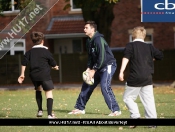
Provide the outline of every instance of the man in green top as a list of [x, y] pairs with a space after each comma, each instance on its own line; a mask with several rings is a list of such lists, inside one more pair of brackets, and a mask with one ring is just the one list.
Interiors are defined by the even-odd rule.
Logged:
[[104, 39], [102, 34], [100, 34], [97, 30], [97, 26], [94, 21], [87, 21], [84, 28], [85, 33], [88, 37], [86, 44], [87, 45], [88, 57], [87, 67], [86, 72], [88, 72], [90, 77], [90, 78], [94, 78], [94, 83], [93, 85], [89, 85], [84, 82], [83, 83], [81, 91], [75, 105], [75, 110], [72, 111], [67, 114], [85, 114], [85, 106], [89, 99], [93, 91], [99, 83], [101, 86], [101, 90], [104, 97], [106, 103], [111, 112], [108, 116], [117, 116], [121, 114], [121, 112], [118, 104], [111, 88], [111, 82], [113, 75], [115, 72], [117, 67], [116, 60], [113, 55], [107, 43]]

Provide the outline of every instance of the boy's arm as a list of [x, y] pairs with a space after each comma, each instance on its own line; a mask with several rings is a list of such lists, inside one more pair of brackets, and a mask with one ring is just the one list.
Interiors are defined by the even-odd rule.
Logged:
[[21, 62], [22, 66], [21, 64], [21, 74], [18, 79], [18, 81], [20, 84], [24, 81], [25, 75], [25, 71], [27, 64], [28, 66], [30, 55], [30, 51], [29, 51], [27, 52], [26, 52], [22, 61]]
[[21, 84], [24, 80], [25, 76], [25, 72], [26, 66], [23, 66], [22, 64], [21, 69], [21, 74], [18, 79], [18, 82]]
[[51, 68], [54, 70], [59, 70], [59, 66], [56, 65], [57, 66]]
[[153, 46], [151, 44], [151, 48], [153, 53], [153, 60], [162, 60], [164, 56], [162, 51], [161, 51], [157, 49]]
[[129, 59], [125, 58], [122, 59], [122, 64], [120, 69], [119, 78], [120, 81], [124, 81], [124, 71], [129, 61]]

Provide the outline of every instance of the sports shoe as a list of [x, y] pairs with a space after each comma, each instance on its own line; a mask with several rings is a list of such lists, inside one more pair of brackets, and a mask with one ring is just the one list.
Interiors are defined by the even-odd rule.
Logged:
[[74, 110], [73, 110], [67, 114], [85, 114], [85, 110], [82, 110], [76, 109]]
[[[132, 125], [134, 126], [129, 126], [130, 129], [133, 129], [137, 127], [136, 125]], [[134, 119], [140, 119], [140, 117], [136, 118], [131, 118]]]
[[48, 119], [56, 119], [57, 118], [53, 113], [52, 115], [48, 115]]
[[130, 129], [133, 129], [137, 127], [136, 125], [134, 126], [129, 126]]
[[156, 126], [148, 126], [148, 128], [155, 129], [158, 127]]
[[43, 111], [38, 111], [37, 116], [38, 117], [42, 117], [43, 115]]
[[112, 112], [107, 116], [117, 116], [121, 115], [121, 111], [114, 111], [116, 112]]

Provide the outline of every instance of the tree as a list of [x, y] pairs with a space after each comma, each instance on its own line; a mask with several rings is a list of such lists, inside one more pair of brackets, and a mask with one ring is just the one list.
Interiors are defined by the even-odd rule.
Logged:
[[[98, 31], [103, 34], [104, 34], [106, 40], [110, 45], [111, 31], [111, 25], [114, 18], [113, 9], [114, 6], [116, 2], [120, 1], [118, 0], [74, 0], [74, 5], [75, 3], [76, 7], [83, 9], [82, 10], [83, 17], [85, 21], [90, 20], [92, 20], [96, 22], [98, 26]], [[63, 8], [66, 9], [68, 8], [72, 5], [68, 4]], [[66, 2], [70, 2], [70, 0], [65, 0]]]
[[[9, 11], [7, 10], [11, 9], [12, 5], [11, 0], [0, 0], [0, 14], [3, 15], [2, 12], [5, 11]], [[17, 7], [15, 8], [19, 10], [23, 10], [32, 0], [14, 0], [14, 6]]]

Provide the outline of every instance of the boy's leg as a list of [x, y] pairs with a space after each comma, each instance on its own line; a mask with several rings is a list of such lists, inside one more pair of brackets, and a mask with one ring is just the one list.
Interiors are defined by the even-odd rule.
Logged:
[[36, 89], [36, 93], [35, 96], [38, 107], [38, 111], [43, 111], [42, 106], [42, 92], [40, 87], [37, 91]]
[[135, 103], [135, 101], [137, 98], [139, 94], [139, 92], [141, 88], [139, 87], [134, 87], [126, 86], [125, 89], [123, 96], [123, 100], [125, 103], [130, 112], [130, 117], [133, 118], [140, 118], [140, 115], [137, 103]]
[[52, 80], [47, 80], [49, 81], [43, 81], [42, 84], [43, 89], [45, 92], [45, 93], [47, 100], [47, 106], [48, 118], [49, 116], [52, 117], [53, 116], [52, 112], [53, 104], [53, 98], [52, 89], [54, 89], [54, 86]]
[[144, 107], [145, 111], [145, 117], [148, 118], [157, 118], [157, 116], [155, 104], [153, 89], [153, 85], [148, 85], [143, 87], [142, 86], [139, 96], [141, 101]]
[[37, 118], [38, 117], [42, 117], [43, 113], [42, 110], [43, 112], [42, 105], [42, 88], [40, 86], [40, 82], [38, 81], [32, 81], [34, 86], [35, 86], [35, 91], [36, 89], [35, 93], [35, 97], [38, 108]]
[[47, 109], [48, 115], [51, 115], [52, 116], [53, 100], [53, 97], [52, 90], [48, 90], [50, 91], [45, 91], [46, 96], [47, 100]]
[[[100, 71], [101, 82], [100, 82], [102, 94], [103, 94], [105, 101], [108, 107], [111, 111], [113, 113], [117, 111], [118, 111], [118, 115], [116, 112], [116, 116], [121, 114], [119, 106], [117, 101], [116, 100], [115, 96], [111, 88], [111, 82], [114, 72], [115, 74], [116, 66], [114, 65], [108, 65], [107, 67]], [[113, 116], [112, 114], [111, 116]]]

